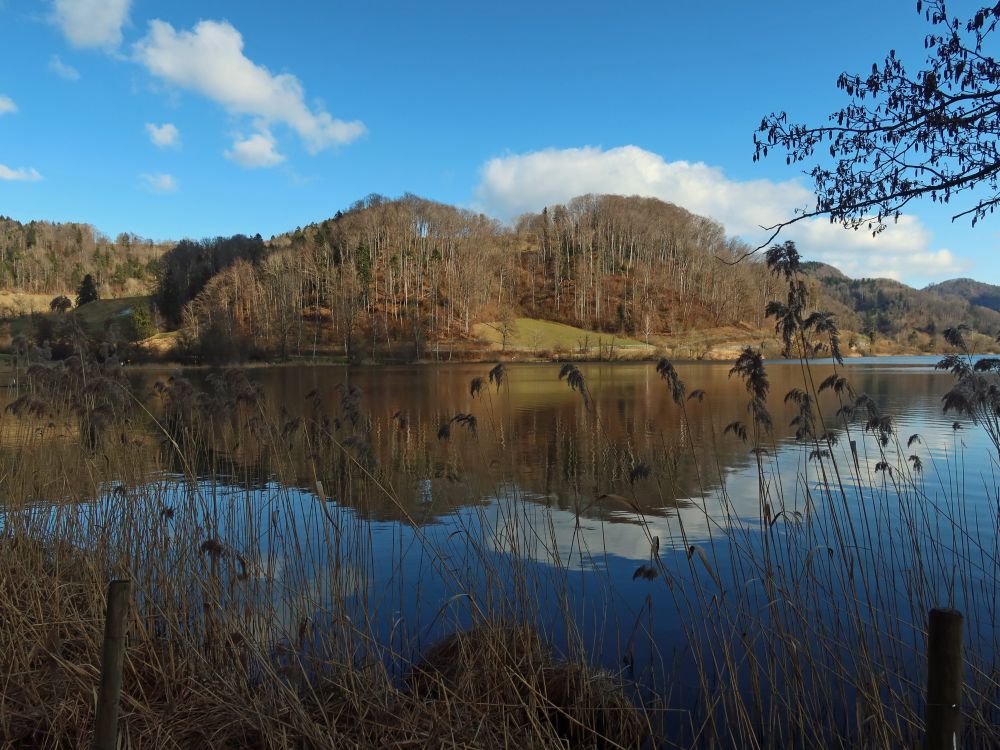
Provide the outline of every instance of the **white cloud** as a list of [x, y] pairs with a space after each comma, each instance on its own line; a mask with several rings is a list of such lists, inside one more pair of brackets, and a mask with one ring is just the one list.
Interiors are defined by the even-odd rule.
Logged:
[[275, 138], [266, 130], [246, 138], [241, 138], [235, 141], [231, 150], [227, 150], [224, 155], [229, 159], [244, 167], [251, 168], [273, 167], [284, 161], [286, 157], [277, 151]]
[[295, 131], [311, 153], [353, 141], [365, 133], [365, 125], [359, 121], [345, 121], [333, 118], [325, 109], [306, 105], [304, 87], [295, 76], [287, 73], [273, 74], [266, 68], [253, 62], [244, 53], [241, 33], [226, 21], [200, 21], [191, 31], [177, 31], [165, 20], [150, 21], [148, 34], [133, 47], [135, 57], [154, 76], [170, 84], [197, 92], [220, 104], [232, 113], [255, 117], [255, 126], [264, 137], [268, 126], [275, 123], [285, 124]]
[[846, 229], [825, 219], [805, 220], [787, 229], [787, 237], [796, 241], [801, 251], [809, 258], [821, 260], [838, 268], [851, 277], [884, 277], [898, 280], [954, 277], [971, 269], [972, 263], [944, 248], [932, 249], [932, 234], [914, 215], [902, 215], [897, 223], [890, 223], [884, 231], [875, 237], [864, 228], [854, 231]]
[[9, 97], [4, 95], [0, 95], [0, 116], [7, 114], [12, 114], [18, 112], [18, 108], [15, 102]]
[[712, 216], [723, 222], [731, 233], [743, 234], [786, 217], [790, 206], [804, 206], [810, 201], [811, 193], [795, 182], [775, 183], [765, 180], [738, 182], [727, 179], [720, 168], [686, 161], [667, 162], [659, 155], [634, 146], [606, 149], [590, 147], [559, 150], [553, 149], [492, 159], [485, 164], [477, 198], [505, 219], [589, 192], [652, 196], [680, 205], [695, 213]]
[[[811, 208], [815, 202], [813, 193], [796, 181], [775, 182], [763, 179], [744, 181], [730, 180], [721, 169], [701, 162], [665, 161], [660, 155], [634, 146], [606, 149], [595, 147], [544, 150], [495, 158], [484, 164], [475, 202], [481, 210], [506, 219], [587, 193], [605, 193], [656, 197], [721, 222], [728, 232], [757, 245], [769, 236], [761, 228], [792, 217], [796, 208]], [[852, 276], [885, 276], [895, 278], [941, 278], [967, 270], [970, 264], [947, 250], [931, 248], [932, 236], [916, 217], [907, 215], [875, 237], [863, 229], [852, 231], [821, 218], [801, 221], [783, 232], [780, 239], [794, 239], [805, 258], [831, 263]]]
[[140, 175], [143, 185], [149, 190], [159, 193], [175, 192], [178, 188], [178, 184], [176, 180], [172, 175], [164, 173], [146, 174]]
[[12, 169], [0, 163], [0, 180], [11, 181], [18, 181], [35, 182], [39, 181], [43, 178], [35, 168], [23, 168]]
[[72, 81], [78, 81], [80, 78], [80, 73], [73, 67], [63, 62], [58, 55], [51, 55], [48, 65], [49, 70], [65, 80]]
[[151, 142], [157, 147], [162, 148], [176, 147], [180, 145], [180, 134], [178, 128], [169, 122], [159, 126], [152, 123], [146, 123], [145, 128]]
[[99, 47], [110, 49], [117, 47], [122, 40], [122, 27], [127, 21], [131, 0], [54, 0], [53, 19], [71, 44], [77, 47]]

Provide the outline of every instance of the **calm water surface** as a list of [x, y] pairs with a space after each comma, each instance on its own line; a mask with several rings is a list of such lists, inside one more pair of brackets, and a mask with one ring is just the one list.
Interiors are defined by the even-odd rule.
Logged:
[[[724, 591], [752, 579], [732, 549], [755, 549], [808, 519], [814, 523], [809, 545], [776, 564], [832, 564], [834, 498], [856, 518], [879, 519], [866, 541], [867, 553], [899, 577], [886, 597], [904, 607], [914, 588], [928, 591], [931, 599], [965, 609], [973, 636], [995, 649], [998, 491], [996, 451], [973, 424], [942, 412], [941, 399], [953, 380], [932, 368], [937, 358], [850, 359], [843, 370], [857, 394], [867, 393], [893, 421], [897, 436], [883, 451], [856, 419], [848, 428], [835, 415], [841, 404], [830, 392], [818, 404], [830, 433], [838, 437], [835, 457], [857, 475], [843, 491], [794, 436], [795, 405], [782, 400], [790, 389], [802, 386], [804, 371], [796, 362], [768, 363], [774, 429], [758, 456], [724, 428], [735, 420], [749, 421], [746, 389], [723, 362], [677, 365], [688, 390], [706, 394], [677, 406], [651, 364], [581, 364], [591, 398], [590, 406], [558, 376], [559, 365], [509, 364], [499, 387], [487, 382], [477, 397], [469, 391], [473, 378], [486, 376], [490, 366], [468, 365], [360, 368], [304, 366], [249, 369], [249, 378], [260, 384], [265, 400], [290, 426], [280, 448], [291, 456], [292, 475], [276, 476], [265, 454], [227, 446], [229, 480], [192, 485], [168, 475], [152, 483], [163, 504], [189, 508], [208, 533], [253, 539], [262, 552], [258, 565], [291, 592], [274, 610], [276, 632], [291, 631], [306, 617], [319, 629], [339, 616], [345, 600], [354, 601], [385, 642], [410, 655], [472, 617], [469, 592], [496, 592], [497, 606], [532, 616], [548, 627], [555, 644], [566, 643], [566, 617], [576, 622], [593, 659], [655, 688], [676, 677], [685, 643], [672, 587], [634, 575], [658, 556], [667, 575]], [[323, 482], [322, 501], [316, 483], [327, 471], [294, 426], [296, 417], [343, 419], [340, 386], [357, 386], [381, 492], [358, 493]], [[925, 565], [893, 540], [915, 511], [923, 517], [918, 534], [933, 535], [934, 518], [959, 513], [973, 543], [964, 544], [963, 562]], [[909, 455], [919, 455], [924, 471], [914, 475], [904, 504], [891, 486], [903, 481]], [[452, 422], [449, 437], [439, 432], [457, 413], [476, 416], [476, 432]], [[133, 373], [136, 386], [147, 393], [165, 373]], [[917, 623], [891, 625], [895, 638], [918, 640]], [[817, 384], [833, 371], [830, 363], [818, 363], [810, 374]], [[372, 564], [353, 567], [343, 562], [360, 553]], [[190, 371], [184, 377], [205, 384], [206, 371]], [[761, 487], [769, 500], [762, 529]], [[530, 592], [515, 589], [515, 580], [529, 581]], [[636, 478], [629, 475], [639, 463], [649, 469]], [[892, 473], [878, 467], [883, 460], [896, 467]], [[94, 505], [98, 520], [106, 498]]]
[[[312, 414], [319, 394], [321, 411], [336, 416], [340, 384], [355, 386], [362, 391], [361, 410], [372, 419], [371, 441], [381, 474], [394, 499], [369, 495], [362, 502], [347, 493], [331, 498], [333, 508], [369, 522], [373, 554], [385, 553], [393, 577], [410, 573], [399, 568], [399, 553], [415, 535], [446, 536], [475, 516], [503, 526], [513, 504], [534, 520], [539, 537], [530, 553], [543, 565], [554, 555], [562, 568], [610, 573], [617, 592], [635, 609], [649, 592], [648, 584], [630, 580], [636, 565], [649, 561], [652, 536], [658, 537], [661, 550], [708, 544], [731, 524], [734, 516], [752, 527], [760, 519], [758, 464], [748, 445], [723, 430], [729, 422], [748, 419], [745, 386], [729, 374], [729, 363], [677, 365], [689, 392], [700, 388], [706, 395], [677, 407], [651, 364], [582, 364], [592, 401], [591, 408], [558, 377], [558, 365], [508, 365], [500, 388], [487, 383], [477, 398], [470, 394], [470, 381], [487, 375], [488, 366], [468, 365], [360, 368], [322, 367], [273, 367], [248, 370], [250, 378], [261, 384], [267, 403], [278, 404], [289, 419]], [[950, 386], [952, 376], [934, 370], [935, 357], [848, 360], [845, 372], [857, 394], [868, 394], [893, 419], [900, 443], [888, 446], [889, 458], [919, 454], [925, 467], [919, 485], [929, 498], [959, 496], [972, 526], [987, 536], [996, 532], [996, 455], [979, 430], [965, 420], [942, 413], [941, 398]], [[769, 363], [774, 429], [762, 464], [776, 514], [779, 497], [790, 515], [806, 511], [807, 495], [821, 502], [823, 479], [808, 456], [813, 447], [797, 443], [789, 423], [797, 412], [782, 400], [790, 388], [802, 386], [803, 372], [798, 363]], [[888, 478], [874, 468], [884, 458], [856, 420], [849, 436], [835, 413], [840, 404], [832, 395], [819, 405], [845, 456], [850, 439], [856, 441], [861, 477], [876, 488]], [[301, 470], [296, 482], [311, 505], [317, 472], [303, 447], [290, 441]], [[455, 423], [448, 438], [437, 437], [441, 425], [460, 412], [477, 416], [476, 434]], [[629, 473], [638, 462], [650, 467], [650, 476], [631, 483]], [[812, 376], [818, 383], [833, 370], [828, 363], [813, 366]], [[268, 470], [247, 458], [247, 468], [267, 482]], [[852, 497], [861, 512], [868, 487], [859, 487]], [[445, 596], [421, 591], [436, 606]], [[905, 441], [916, 433], [922, 440], [908, 449]], [[144, 386], [161, 375], [143, 373]]]

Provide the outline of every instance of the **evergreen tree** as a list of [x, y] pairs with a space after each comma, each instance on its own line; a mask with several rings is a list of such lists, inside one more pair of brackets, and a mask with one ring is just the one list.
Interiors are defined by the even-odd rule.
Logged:
[[156, 333], [156, 328], [153, 322], [148, 306], [144, 304], [139, 304], [133, 310], [131, 315], [130, 338], [133, 341], [139, 341], [148, 338]]
[[179, 285], [172, 269], [168, 268], [161, 280], [158, 288], [153, 297], [158, 310], [168, 325], [172, 326], [180, 323], [182, 307], [184, 302]]
[[76, 305], [78, 308], [86, 304], [100, 299], [98, 288], [91, 274], [85, 275], [78, 288], [76, 298]]

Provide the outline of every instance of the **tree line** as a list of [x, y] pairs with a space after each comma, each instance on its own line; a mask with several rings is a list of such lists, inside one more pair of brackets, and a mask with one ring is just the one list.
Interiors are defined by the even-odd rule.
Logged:
[[[512, 227], [470, 211], [408, 195], [395, 200], [373, 194], [327, 220], [296, 229], [267, 243], [237, 237], [230, 251], [220, 252], [222, 240], [185, 250], [208, 255], [195, 263], [176, 249], [163, 257], [166, 269], [177, 251], [176, 273], [191, 272], [198, 283], [188, 285], [165, 317], [176, 322], [187, 350], [214, 357], [281, 356], [335, 350], [360, 359], [388, 351], [418, 358], [440, 342], [473, 338], [475, 323], [504, 321], [520, 316], [554, 320], [591, 330], [643, 339], [714, 327], [767, 328], [763, 310], [776, 293], [778, 280], [717, 222], [653, 198], [588, 195], [523, 216]], [[1000, 314], [960, 299], [922, 292], [891, 281], [854, 282], [838, 273], [823, 273], [818, 265], [804, 278], [814, 307], [835, 313], [844, 329], [900, 339], [962, 323], [992, 334], [1000, 329]], [[176, 277], [170, 272], [161, 277], [160, 296], [166, 280]]]
[[[725, 326], [766, 333], [764, 310], [780, 283], [741, 241], [727, 237], [721, 224], [657, 199], [590, 194], [522, 216], [510, 226], [477, 213], [410, 195], [395, 199], [372, 194], [330, 218], [269, 239], [239, 235], [159, 246], [126, 234], [112, 242], [86, 225], [0, 222], [7, 238], [2, 245], [10, 286], [45, 291], [79, 289], [86, 276], [107, 297], [125, 294], [153, 288], [152, 305], [131, 338], [142, 338], [158, 326], [179, 331], [180, 353], [203, 360], [232, 360], [341, 352], [352, 359], [425, 357], [431, 347], [461, 348], [475, 339], [477, 322], [508, 332], [515, 317], [538, 318], [655, 343], [663, 336]], [[813, 307], [833, 313], [844, 330], [906, 344], [933, 343], [938, 331], [960, 323], [993, 335], [1000, 329], [1000, 314], [953, 294], [919, 291], [889, 280], [852, 280], [823, 263], [803, 263], [803, 277]], [[55, 249], [76, 248], [64, 258]]]
[[239, 261], [258, 262], [267, 254], [267, 248], [261, 236], [258, 234], [253, 238], [240, 235], [207, 239], [201, 241], [183, 240], [164, 253], [156, 262], [157, 283], [153, 297], [153, 301], [167, 325], [174, 328], [181, 323], [184, 305], [196, 298], [214, 276]]
[[88, 224], [35, 221], [24, 223], [0, 215], [0, 288], [36, 293], [64, 293], [77, 288], [85, 275], [91, 274], [95, 282], [109, 294], [126, 295], [145, 292], [155, 279], [156, 261], [173, 243], [158, 243], [126, 232], [112, 239]]

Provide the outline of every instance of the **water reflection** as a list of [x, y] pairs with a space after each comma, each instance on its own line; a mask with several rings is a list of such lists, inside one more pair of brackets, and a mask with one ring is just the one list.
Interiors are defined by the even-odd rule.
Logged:
[[[724, 364], [679, 365], [686, 386], [708, 395], [676, 405], [652, 365], [581, 365], [592, 397], [591, 409], [559, 378], [557, 365], [510, 365], [501, 388], [489, 386], [476, 398], [468, 385], [489, 369], [478, 365], [400, 368], [283, 367], [249, 370], [267, 408], [279, 414], [281, 442], [263, 447], [239, 440], [219, 447], [197, 482], [178, 476], [159, 477], [127, 496], [110, 488], [90, 509], [43, 509], [47, 533], [59, 534], [60, 524], [106, 524], [119, 517], [122, 546], [132, 550], [137, 568], [149, 557], [151, 521], [168, 509], [174, 514], [156, 548], [175, 571], [218, 565], [223, 588], [254, 612], [260, 637], [302, 641], [305, 626], [319, 634], [349, 617], [400, 654], [411, 654], [483, 611], [526, 612], [546, 626], [556, 645], [570, 641], [566, 622], [573, 622], [597, 661], [657, 687], [672, 674], [678, 692], [698, 689], [683, 676], [691, 639], [676, 614], [679, 585], [695, 582], [705, 597], [682, 605], [691, 617], [747, 618], [754, 638], [767, 630], [777, 600], [801, 621], [828, 621], [837, 638], [851, 629], [857, 600], [870, 602], [872, 635], [899, 650], [900, 681], [919, 660], [924, 602], [949, 603], [969, 613], [969, 645], [988, 664], [996, 647], [997, 511], [997, 456], [976, 427], [942, 414], [940, 400], [952, 381], [925, 359], [909, 364], [855, 361], [845, 368], [855, 392], [868, 394], [894, 420], [897, 437], [883, 447], [876, 436], [834, 418], [841, 401], [827, 392], [819, 403], [839, 466], [851, 469], [846, 481], [812, 455], [817, 446], [796, 442], [790, 422], [797, 411], [782, 397], [803, 381], [798, 363], [769, 364], [774, 432], [758, 456], [724, 427], [747, 416], [745, 389]], [[375, 460], [371, 474], [377, 491], [334, 482], [330, 454], [319, 453], [307, 424], [344, 419], [339, 385], [362, 390], [363, 433]], [[808, 578], [818, 583], [801, 602], [792, 591], [765, 588], [762, 560], [796, 583]], [[205, 592], [177, 590], [163, 579], [145, 589], [196, 602]], [[449, 438], [438, 435], [455, 414], [475, 415], [476, 431], [454, 424]], [[138, 389], [149, 393], [160, 372], [134, 375]], [[844, 639], [835, 658], [850, 664], [853, 641]], [[817, 383], [834, 370], [830, 363], [816, 365], [812, 377]], [[226, 540], [218, 554], [203, 545], [210, 539]], [[910, 454], [921, 457], [923, 473], [911, 471]], [[195, 370], [186, 376], [203, 383], [208, 373]], [[648, 465], [649, 475], [636, 478], [633, 468]], [[652, 571], [655, 581], [638, 574], [641, 565]], [[964, 536], [951, 538], [959, 521]]]
[[[406, 572], [414, 562], [398, 551], [423, 541], [477, 538], [498, 559], [518, 558], [563, 571], [598, 572], [623, 586], [604, 593], [631, 611], [642, 609], [647, 590], [631, 578], [638, 565], [649, 563], [655, 551], [683, 574], [734, 581], [731, 553], [719, 540], [756, 550], [762, 544], [761, 529], [781, 535], [786, 524], [811, 526], [809, 546], [786, 564], [820, 565], [820, 556], [808, 551], [837, 547], [835, 508], [866, 522], [875, 519], [886, 538], [866, 538], [873, 564], [882, 564], [880, 546], [898, 543], [892, 536], [917, 513], [924, 533], [933, 526], [931, 513], [949, 519], [959, 512], [970, 536], [962, 557], [971, 583], [995, 575], [996, 457], [978, 430], [941, 413], [940, 398], [950, 385], [950, 376], [933, 370], [934, 358], [914, 358], [914, 362], [852, 361], [844, 370], [856, 393], [867, 393], [894, 421], [898, 437], [883, 447], [872, 434], [834, 417], [841, 401], [828, 392], [820, 402], [839, 465], [851, 470], [846, 488], [814, 457], [815, 446], [798, 443], [789, 424], [796, 411], [783, 395], [803, 382], [799, 363], [769, 364], [774, 429], [759, 463], [745, 443], [723, 432], [726, 424], [746, 417], [747, 393], [724, 364], [690, 364], [677, 367], [689, 389], [702, 388], [708, 396], [676, 406], [652, 365], [602, 364], [581, 366], [592, 396], [592, 409], [558, 377], [555, 365], [511, 365], [500, 389], [490, 387], [477, 398], [470, 393], [469, 381], [487, 373], [483, 366], [347, 369], [330, 367], [272, 368], [249, 371], [270, 403], [280, 403], [285, 418], [317, 417], [315, 391], [322, 397], [321, 414], [336, 419], [337, 385], [358, 386], [364, 391], [363, 406], [371, 421], [370, 438], [386, 493], [332, 493], [325, 505], [365, 523], [376, 570], [389, 571], [378, 586], [417, 586], [438, 603], [462, 590], [433, 575], [410, 581]], [[314, 498], [317, 468], [304, 439], [288, 438], [296, 476], [281, 478], [304, 498]], [[463, 582], [484, 564], [465, 547], [447, 553]], [[455, 427], [448, 439], [438, 439], [439, 427], [457, 413], [475, 414], [479, 425], [475, 433]], [[943, 578], [918, 583], [936, 588], [938, 601], [956, 601], [958, 595]], [[686, 565], [692, 545], [706, 549], [710, 565]], [[915, 453], [922, 458], [923, 472], [899, 476]], [[650, 467], [649, 477], [630, 482], [630, 470], [640, 461]], [[818, 364], [811, 375], [817, 383], [833, 371], [832, 363]], [[903, 574], [915, 568], [915, 561], [901, 556], [891, 564]], [[388, 611], [407, 611], [404, 601], [384, 605]], [[963, 602], [973, 610], [980, 605], [965, 593]], [[592, 620], [607, 600], [597, 597]], [[921, 440], [908, 447], [907, 437], [917, 434]], [[270, 480], [266, 465], [259, 475]]]
[[[707, 397], [676, 406], [652, 366], [643, 364], [595, 364], [581, 366], [594, 402], [591, 409], [559, 378], [557, 365], [510, 365], [500, 390], [488, 385], [477, 398], [468, 389], [472, 378], [485, 376], [487, 367], [475, 365], [370, 368], [292, 367], [249, 369], [248, 376], [262, 387], [265, 402], [280, 409], [283, 420], [337, 418], [338, 385], [357, 386], [363, 394], [362, 408], [372, 422], [367, 437], [393, 500], [372, 498], [358, 512], [376, 519], [399, 520], [441, 517], [462, 503], [479, 504], [503, 482], [512, 482], [531, 500], [576, 514], [618, 522], [634, 508], [648, 515], [674, 516], [683, 509], [694, 524], [708, 496], [717, 491], [725, 478], [757, 465], [746, 444], [723, 431], [733, 420], [748, 420], [746, 393], [725, 364], [690, 364], [677, 367], [689, 389], [703, 389]], [[895, 419], [899, 434], [921, 433], [930, 457], [948, 456], [963, 442], [975, 451], [981, 447], [974, 430], [952, 431], [954, 419], [941, 414], [940, 399], [949, 386], [950, 376], [932, 370], [933, 358], [911, 358], [920, 363], [903, 366], [880, 361], [851, 363], [845, 371], [857, 393], [866, 393]], [[784, 394], [803, 382], [798, 363], [768, 365], [774, 432], [767, 442], [772, 453], [794, 442], [794, 404], [783, 403]], [[311, 491], [319, 471], [307, 439], [295, 432], [285, 440], [296, 470], [285, 481]], [[239, 446], [229, 449], [238, 475], [266, 482], [274, 475], [266, 454], [242, 452]], [[840, 435], [845, 426], [835, 415], [841, 403], [828, 391], [818, 404], [831, 434]], [[439, 438], [440, 427], [457, 414], [473, 414], [478, 424], [474, 434], [455, 424], [447, 438]], [[652, 468], [650, 478], [631, 483], [629, 473], [640, 462]], [[142, 373], [136, 381], [148, 393], [160, 373]], [[829, 364], [815, 366], [812, 378], [818, 383], [833, 370]], [[197, 371], [186, 374], [197, 382], [207, 375]], [[344, 494], [337, 501], [351, 505], [353, 497]]]

